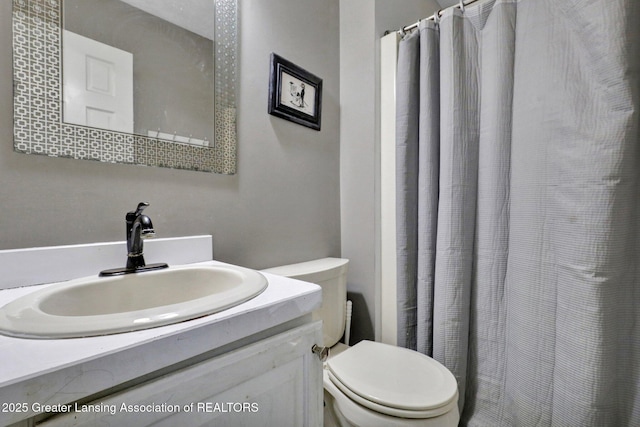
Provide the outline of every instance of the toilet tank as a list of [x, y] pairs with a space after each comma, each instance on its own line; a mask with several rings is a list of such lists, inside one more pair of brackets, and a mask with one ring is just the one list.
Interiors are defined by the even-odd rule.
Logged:
[[318, 284], [322, 289], [322, 303], [320, 308], [313, 312], [314, 320], [323, 320], [323, 345], [330, 347], [337, 343], [344, 334], [346, 317], [346, 304], [347, 298], [346, 279], [348, 259], [334, 258], [325, 258], [316, 260], [266, 269], [264, 272]]

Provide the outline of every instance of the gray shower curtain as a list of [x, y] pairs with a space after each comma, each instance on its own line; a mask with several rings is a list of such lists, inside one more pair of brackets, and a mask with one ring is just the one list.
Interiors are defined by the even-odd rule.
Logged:
[[400, 41], [397, 80], [397, 192], [398, 344], [433, 356], [453, 372], [459, 383], [462, 426], [640, 426], [640, 84], [640, 3], [636, 0], [489, 0], [467, 6], [464, 11], [448, 8], [439, 22], [425, 21]]

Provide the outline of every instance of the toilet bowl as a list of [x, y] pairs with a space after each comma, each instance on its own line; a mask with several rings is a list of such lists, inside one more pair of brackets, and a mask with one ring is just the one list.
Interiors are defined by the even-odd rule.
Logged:
[[352, 347], [329, 359], [325, 364], [323, 375], [325, 391], [325, 404], [329, 399], [334, 410], [334, 416], [341, 426], [421, 426], [441, 427], [456, 426], [459, 420], [457, 383], [453, 375], [443, 365], [431, 358], [414, 351], [385, 344], [366, 341], [362, 341]]
[[266, 272], [315, 283], [322, 287], [323, 295], [322, 307], [313, 314], [314, 318], [323, 320], [323, 345], [332, 347], [329, 358], [324, 364], [323, 374], [325, 409], [325, 426], [402, 427], [420, 426], [429, 427], [453, 427], [458, 425], [459, 420], [457, 383], [452, 373], [436, 360], [412, 350], [372, 341], [362, 341], [351, 347], [338, 343], [345, 330], [346, 316], [346, 275], [348, 260], [336, 258], [326, 258], [317, 260], [262, 270]]

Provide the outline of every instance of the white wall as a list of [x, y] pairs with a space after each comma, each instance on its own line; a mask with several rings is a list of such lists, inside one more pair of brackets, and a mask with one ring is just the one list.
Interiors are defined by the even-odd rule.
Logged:
[[377, 294], [380, 283], [379, 260], [379, 131], [379, 40], [386, 30], [394, 30], [417, 21], [418, 17], [427, 17], [441, 7], [433, 0], [340, 0], [340, 84], [341, 126], [340, 130], [341, 152], [340, 176], [341, 198], [342, 256], [351, 260], [348, 281], [348, 289], [354, 301], [354, 327], [352, 343], [362, 339], [372, 339], [379, 334], [379, 302]]

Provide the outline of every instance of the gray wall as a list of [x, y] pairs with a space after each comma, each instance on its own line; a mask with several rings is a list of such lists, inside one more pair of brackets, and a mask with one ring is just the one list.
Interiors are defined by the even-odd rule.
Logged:
[[341, 200], [342, 256], [350, 259], [348, 285], [350, 296], [354, 301], [354, 330], [352, 343], [362, 339], [373, 339], [378, 329], [376, 314], [379, 310], [378, 296], [380, 283], [379, 260], [379, 163], [379, 40], [386, 30], [395, 30], [430, 15], [440, 7], [434, 0], [340, 0], [340, 24], [341, 146]]
[[[152, 203], [146, 212], [151, 215], [158, 237], [210, 234], [214, 235], [214, 257], [220, 260], [258, 268], [340, 254], [339, 145], [339, 0], [241, 0], [240, 80], [238, 130], [239, 173], [235, 177], [187, 171], [82, 161], [13, 153], [12, 126], [12, 65], [10, 60], [0, 61], [0, 249], [120, 240], [124, 239], [124, 214], [142, 200]], [[322, 131], [318, 132], [267, 115], [267, 98], [269, 55], [272, 50], [324, 79]], [[11, 2], [0, 1], [0, 58], [11, 59]]]

